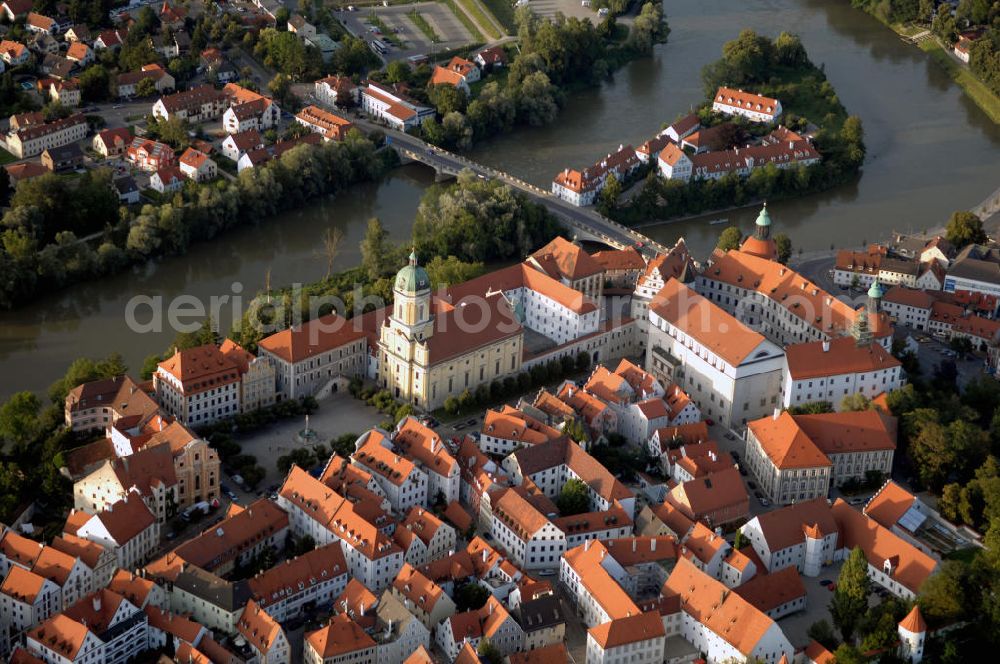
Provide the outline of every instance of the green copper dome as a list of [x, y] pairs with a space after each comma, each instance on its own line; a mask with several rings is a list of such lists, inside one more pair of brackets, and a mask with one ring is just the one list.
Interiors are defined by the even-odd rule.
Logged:
[[868, 298], [882, 298], [884, 295], [884, 291], [877, 278], [872, 284], [868, 292]]
[[395, 282], [395, 290], [408, 293], [414, 293], [419, 291], [426, 290], [430, 288], [429, 278], [425, 270], [417, 264], [417, 257], [414, 249], [409, 256], [409, 264], [401, 269], [397, 274]]
[[755, 223], [758, 226], [765, 226], [770, 227], [772, 224], [765, 202], [761, 210]]

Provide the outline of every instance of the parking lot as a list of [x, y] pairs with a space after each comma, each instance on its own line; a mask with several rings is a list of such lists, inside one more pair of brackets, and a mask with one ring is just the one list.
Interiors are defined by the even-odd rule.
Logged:
[[[463, 46], [473, 41], [473, 37], [445, 3], [422, 2], [413, 4], [386, 7], [360, 8], [356, 12], [341, 11], [337, 15], [350, 32], [365, 39], [369, 44], [375, 37], [390, 42], [395, 39], [400, 45], [393, 45], [386, 57], [388, 61], [419, 55], [426, 55]], [[417, 24], [413, 17], [414, 12], [424, 19], [439, 41], [433, 42]], [[372, 14], [389, 30], [389, 35], [371, 31], [373, 27]]]

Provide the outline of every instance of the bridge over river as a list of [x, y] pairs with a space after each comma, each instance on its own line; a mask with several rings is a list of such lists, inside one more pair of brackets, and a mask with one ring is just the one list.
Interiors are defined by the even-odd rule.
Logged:
[[605, 217], [592, 208], [577, 207], [540, 188], [513, 176], [455, 154], [431, 146], [419, 139], [403, 133], [381, 128], [386, 134], [388, 144], [396, 149], [403, 161], [414, 161], [422, 163], [434, 169], [439, 177], [454, 177], [463, 170], [467, 169], [484, 178], [501, 181], [517, 189], [544, 206], [576, 234], [578, 239], [595, 241], [617, 248], [638, 247], [649, 259], [658, 253], [665, 253], [668, 248], [636, 231]]

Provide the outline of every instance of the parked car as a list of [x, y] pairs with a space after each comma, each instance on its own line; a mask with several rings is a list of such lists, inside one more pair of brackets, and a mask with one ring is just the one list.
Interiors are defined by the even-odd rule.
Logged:
[[770, 505], [770, 501], [766, 498], [761, 498], [760, 501], [759, 501], [762, 507], [769, 507]]
[[465, 423], [469, 426], [474, 426], [478, 423], [478, 419], [474, 417], [475, 418], [471, 418]]
[[820, 585], [824, 586], [828, 586], [835, 582], [829, 579], [823, 579], [819, 581]]

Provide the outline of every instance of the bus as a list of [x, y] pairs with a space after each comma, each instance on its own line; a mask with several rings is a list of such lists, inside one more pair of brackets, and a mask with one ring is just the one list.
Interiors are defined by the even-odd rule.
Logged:
[[373, 51], [383, 56], [387, 54], [389, 50], [389, 46], [387, 42], [376, 38], [371, 41], [370, 45]]

